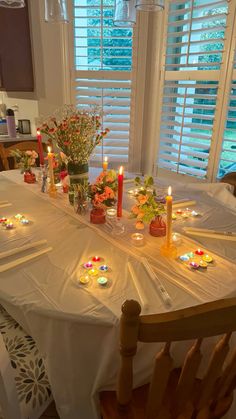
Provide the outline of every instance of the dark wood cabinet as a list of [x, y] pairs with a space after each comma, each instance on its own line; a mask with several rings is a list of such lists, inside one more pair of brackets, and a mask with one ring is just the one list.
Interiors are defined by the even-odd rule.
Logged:
[[26, 3], [26, 7], [17, 9], [6, 8], [0, 7], [0, 89], [2, 88], [7, 91], [22, 92], [34, 91], [34, 83], [31, 46], [29, 20], [29, 16], [27, 2]]

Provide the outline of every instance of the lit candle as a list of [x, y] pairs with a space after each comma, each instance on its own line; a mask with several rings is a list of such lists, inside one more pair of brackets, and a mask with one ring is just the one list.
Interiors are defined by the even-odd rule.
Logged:
[[172, 192], [170, 185], [168, 189], [168, 194], [166, 197], [166, 208], [167, 214], [166, 233], [166, 241], [167, 247], [170, 247], [172, 240], [172, 205], [173, 199], [171, 195], [171, 191]]
[[84, 285], [88, 283], [90, 280], [90, 279], [89, 275], [81, 275], [79, 278], [79, 282]]
[[193, 269], [198, 269], [199, 268], [199, 264], [196, 262], [193, 261], [189, 263], [190, 268]]
[[24, 218], [24, 216], [20, 214], [16, 214], [14, 218], [18, 220], [22, 220], [20, 219]]
[[133, 233], [131, 236], [131, 240], [133, 245], [136, 246], [142, 246], [144, 243], [144, 235], [140, 233]]
[[88, 273], [90, 276], [94, 276], [94, 277], [98, 275], [99, 273], [99, 271], [97, 269], [93, 268], [94, 269], [90, 269], [88, 272]]
[[4, 225], [7, 220], [7, 218], [6, 217], [2, 217], [0, 220], [0, 224], [1, 223]]
[[53, 154], [50, 146], [48, 146], [48, 169], [50, 182], [49, 195], [52, 197], [56, 197], [57, 192], [56, 189], [54, 179], [53, 164], [53, 160], [54, 154]]
[[210, 255], [206, 254], [207, 255], [203, 255], [202, 260], [208, 263], [210, 263], [214, 260], [213, 259]]
[[40, 161], [40, 165], [44, 165], [44, 157], [43, 153], [42, 138], [41, 134], [39, 129], [37, 129], [37, 133], [38, 149], [39, 157]]
[[185, 262], [189, 261], [190, 258], [189, 257], [187, 254], [183, 254], [185, 255], [182, 255], [179, 257], [181, 261]]
[[176, 214], [172, 214], [172, 220], [176, 220], [177, 218]]
[[103, 170], [106, 171], [108, 167], [108, 158], [106, 155], [103, 162]]
[[123, 167], [121, 166], [119, 170], [118, 179], [118, 192], [117, 209], [117, 216], [118, 218], [122, 217], [122, 208], [123, 190]]
[[29, 220], [24, 218], [22, 219], [21, 219], [20, 223], [23, 225], [28, 225], [29, 224]]
[[193, 210], [191, 213], [191, 217], [192, 215], [194, 217], [199, 215], [199, 213], [197, 213], [197, 212]]
[[98, 284], [102, 286], [105, 286], [107, 284], [108, 280], [107, 278], [102, 276], [103, 277], [99, 277], [97, 280]]
[[201, 250], [200, 248], [196, 250], [195, 253], [196, 255], [200, 255], [200, 256], [204, 254], [203, 250]]
[[207, 268], [208, 264], [208, 263], [202, 260], [200, 260], [199, 264], [201, 268]]
[[6, 225], [6, 229], [13, 229], [14, 226], [12, 222], [7, 222]]
[[190, 257], [188, 258], [193, 258], [194, 257], [194, 253], [193, 252], [190, 252], [186, 254]]
[[93, 265], [91, 261], [86, 262], [84, 265], [83, 265], [85, 269], [89, 269], [93, 267]]
[[102, 259], [98, 256], [94, 256], [92, 259], [93, 262], [98, 262]]
[[99, 268], [100, 271], [107, 272], [108, 270], [108, 266], [106, 265], [101, 265]]

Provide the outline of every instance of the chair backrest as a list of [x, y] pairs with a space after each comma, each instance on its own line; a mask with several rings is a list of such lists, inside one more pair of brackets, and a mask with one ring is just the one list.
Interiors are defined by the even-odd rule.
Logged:
[[226, 183], [230, 184], [234, 186], [234, 196], [236, 196], [236, 172], [230, 172], [232, 173], [228, 173], [222, 177], [220, 181]]
[[[225, 366], [225, 362], [229, 351], [229, 342], [232, 332], [236, 330], [236, 298], [207, 303], [172, 312], [152, 315], [140, 315], [141, 309], [139, 303], [133, 300], [128, 300], [123, 304], [120, 325], [120, 343], [121, 365], [119, 374], [117, 396], [119, 406], [123, 409], [129, 405], [132, 395], [133, 371], [133, 358], [137, 350], [137, 342], [143, 342], [147, 343], [156, 342], [164, 343], [163, 348], [157, 355], [150, 385], [146, 411], [146, 418], [150, 419], [179, 418], [215, 418], [222, 417], [220, 412], [228, 410], [232, 402], [234, 387], [236, 383], [236, 349]], [[179, 376], [171, 398], [168, 409], [172, 412], [170, 416], [165, 416], [163, 409], [166, 409], [164, 397], [174, 364], [170, 351], [172, 342], [190, 340], [195, 340], [187, 353]], [[197, 375], [202, 358], [201, 346], [205, 337], [223, 335], [213, 349], [210, 360], [202, 379], [198, 381], [197, 398], [192, 398], [197, 381]], [[185, 416], [183, 412], [187, 408], [192, 412], [193, 416]], [[218, 411], [218, 416], [210, 416], [208, 410], [214, 408], [215, 415]]]

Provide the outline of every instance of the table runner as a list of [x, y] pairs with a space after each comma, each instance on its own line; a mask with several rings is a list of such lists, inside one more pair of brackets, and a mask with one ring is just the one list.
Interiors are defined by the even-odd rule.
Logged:
[[[86, 220], [76, 216], [66, 202], [67, 197], [60, 196], [59, 200], [48, 202], [48, 196], [38, 197], [37, 185], [27, 185], [23, 188], [1, 178], [0, 185], [1, 199], [9, 199], [13, 204], [13, 208], [6, 210], [8, 216], [12, 211], [24, 213], [34, 221], [34, 225], [10, 232], [0, 231], [2, 250], [7, 250], [9, 246], [22, 244], [31, 239], [47, 238], [54, 249], [52, 253], [22, 267], [20, 272], [16, 269], [0, 277], [1, 299], [13, 315], [26, 327], [36, 340], [41, 350], [47, 353], [47, 364], [55, 398], [61, 417], [67, 419], [79, 418], [86, 419], [96, 417], [95, 405], [89, 403], [89, 397], [96, 396], [98, 389], [114, 385], [117, 368], [118, 356], [117, 346], [118, 336], [117, 330], [119, 321], [121, 303], [127, 298], [139, 299], [126, 270], [127, 261], [131, 260], [142, 281], [142, 286], [149, 299], [149, 312], [160, 312], [166, 310], [155, 289], [155, 284], [151, 283], [138, 259], [140, 250], [147, 256], [156, 269], [173, 300], [173, 310], [217, 298], [235, 295], [235, 277], [234, 272], [235, 264], [216, 256], [217, 269], [213, 267], [205, 274], [191, 272], [176, 261], [172, 263], [161, 258], [158, 254], [157, 238], [150, 237], [146, 246], [141, 249], [130, 248], [125, 238], [118, 241], [108, 235], [103, 228], [89, 225]], [[94, 254], [106, 255], [106, 263], [112, 265], [112, 277], [111, 286], [106, 289], [102, 289], [96, 286], [86, 289], [76, 287], [76, 273], [81, 261]], [[136, 368], [136, 384], [142, 383], [146, 378], [149, 371], [149, 361], [156, 351], [156, 345], [147, 350], [142, 344], [139, 349]], [[194, 242], [184, 239], [184, 246], [196, 246]], [[12, 233], [10, 244], [5, 234]], [[177, 357], [181, 358], [184, 352], [182, 347]], [[32, 196], [31, 189], [37, 194]], [[89, 365], [84, 364], [89, 358]], [[27, 201], [27, 212], [24, 210]], [[63, 206], [63, 211], [57, 207]], [[60, 380], [58, 383], [58, 368]]]

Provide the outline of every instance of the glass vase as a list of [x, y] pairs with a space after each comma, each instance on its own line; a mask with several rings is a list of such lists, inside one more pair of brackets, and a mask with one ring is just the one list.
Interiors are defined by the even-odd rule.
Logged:
[[157, 215], [154, 220], [152, 220], [149, 227], [149, 234], [155, 237], [161, 237], [166, 235], [166, 225], [165, 221], [161, 215]]
[[90, 213], [90, 222], [94, 224], [104, 224], [106, 221], [106, 214], [104, 209], [102, 208], [96, 208], [96, 207], [92, 209]]
[[74, 205], [74, 198], [76, 187], [78, 186], [84, 189], [84, 190], [88, 189], [88, 172], [89, 168], [88, 167], [88, 163], [82, 164], [75, 162], [69, 162], [67, 167], [70, 181], [69, 192], [68, 190], [69, 201], [71, 205]]

